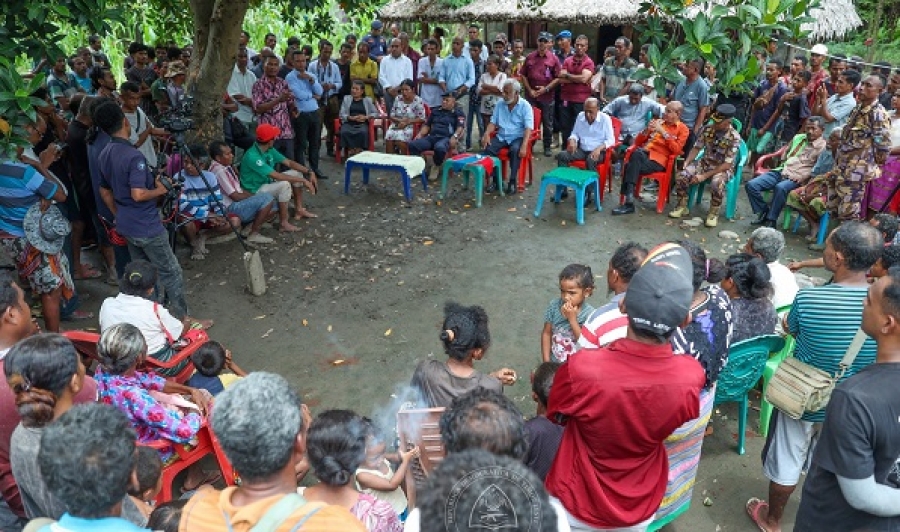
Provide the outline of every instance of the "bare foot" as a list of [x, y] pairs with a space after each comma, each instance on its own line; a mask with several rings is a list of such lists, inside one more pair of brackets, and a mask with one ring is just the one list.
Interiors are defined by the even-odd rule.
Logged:
[[317, 218], [319, 216], [311, 212], [306, 209], [301, 209], [296, 212], [294, 219], [297, 220], [301, 220], [305, 218]]
[[297, 232], [301, 230], [301, 229], [293, 225], [286, 221], [280, 224], [280, 226], [279, 231], [284, 232]]

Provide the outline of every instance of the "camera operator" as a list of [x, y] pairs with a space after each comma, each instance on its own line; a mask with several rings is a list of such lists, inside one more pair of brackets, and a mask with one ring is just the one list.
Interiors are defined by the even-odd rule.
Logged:
[[116, 229], [126, 239], [132, 259], [147, 260], [157, 267], [160, 281], [168, 301], [167, 306], [177, 319], [186, 319], [188, 312], [185, 296], [182, 270], [169, 244], [168, 234], [161, 221], [156, 201], [167, 194], [167, 189], [159, 179], [153, 176], [144, 156], [129, 140], [131, 127], [119, 106], [113, 103], [103, 103], [94, 112], [94, 124], [112, 138], [98, 158], [100, 178], [100, 196], [115, 216]]

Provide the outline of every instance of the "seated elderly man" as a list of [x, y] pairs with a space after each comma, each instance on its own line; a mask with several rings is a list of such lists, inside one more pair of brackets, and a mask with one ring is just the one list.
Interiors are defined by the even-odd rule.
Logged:
[[121, 532], [150, 532], [121, 518], [122, 502], [132, 484], [135, 474], [136, 434], [127, 418], [113, 407], [100, 403], [89, 403], [75, 406], [45, 428], [38, 453], [38, 465], [49, 492], [68, 508], [58, 522], [49, 523], [42, 526], [32, 523], [33, 530], [41, 532], [61, 531], [72, 532], [114, 531]]
[[[745, 189], [753, 211], [757, 216], [756, 220], [750, 221], [751, 225], [764, 225], [768, 227], [774, 227], [791, 191], [806, 184], [812, 177], [812, 171], [820, 154], [826, 149], [826, 141], [823, 137], [824, 122], [821, 116], [808, 117], [805, 127], [807, 132], [795, 136], [785, 154], [784, 163], [778, 167], [754, 178], [745, 184]], [[764, 191], [773, 191], [771, 203], [767, 204], [763, 196]]]
[[[527, 140], [531, 137], [534, 126], [534, 117], [531, 105], [520, 97], [521, 85], [517, 80], [507, 80], [502, 87], [503, 103], [498, 102], [494, 109], [491, 121], [482, 137], [483, 155], [497, 156], [502, 148], [508, 148], [510, 165], [509, 176], [506, 190], [507, 194], [514, 194], [517, 189], [516, 184], [521, 160], [527, 153]], [[503, 184], [494, 182], [488, 190], [490, 192], [497, 190]]]
[[[716, 227], [718, 220], [718, 214], [724, 197], [725, 187], [734, 174], [735, 159], [737, 158], [741, 140], [739, 132], [734, 129], [732, 121], [737, 109], [729, 103], [718, 106], [712, 117], [713, 123], [705, 125], [700, 129], [695, 143], [686, 159], [688, 162], [676, 180], [675, 193], [678, 201], [674, 210], [669, 213], [669, 217], [677, 219], [689, 214], [688, 197], [689, 186], [707, 181], [711, 183], [711, 196], [710, 207], [705, 223], [706, 227]], [[696, 160], [702, 150], [704, 157]]]
[[680, 119], [684, 104], [678, 101], [671, 101], [665, 107], [662, 120], [657, 119], [650, 122], [645, 130], [634, 140], [638, 147], [632, 153], [625, 167], [620, 192], [625, 198], [624, 204], [613, 209], [612, 214], [617, 215], [631, 214], [635, 212], [634, 201], [634, 193], [636, 185], [641, 176], [664, 171], [669, 158], [673, 155], [681, 154], [690, 134], [690, 130]]
[[639, 83], [631, 83], [627, 94], [614, 99], [603, 108], [603, 112], [621, 120], [621, 128], [619, 138], [622, 142], [623, 149], [632, 144], [634, 138], [648, 126], [649, 121], [648, 116], [655, 118], [662, 118], [665, 111], [664, 106], [645, 96], [645, 88]]
[[[414, 140], [408, 144], [409, 155], [420, 155], [423, 151], [434, 150], [433, 165], [441, 167], [448, 152], [455, 149], [465, 130], [465, 114], [456, 104], [456, 92], [448, 91], [442, 94], [441, 106], [433, 109], [430, 115]], [[432, 166], [430, 163], [426, 168], [426, 174], [430, 174]]]
[[[216, 405], [212, 415], [211, 426], [227, 458], [241, 476], [242, 484], [219, 491], [207, 486], [197, 491], [184, 508], [180, 529], [201, 532], [217, 532], [231, 530], [233, 523], [238, 530], [261, 529], [282, 532], [298, 529], [300, 523], [305, 532], [353, 531], [365, 532], [365, 527], [345, 508], [333, 505], [322, 506], [318, 503], [308, 503], [296, 494], [297, 484], [296, 471], [306, 452], [306, 434], [312, 418], [307, 408], [282, 376], [266, 372], [254, 372], [230, 386], [216, 397]], [[258, 526], [270, 510], [283, 517], [280, 523]]]
[[584, 104], [584, 109], [577, 117], [571, 134], [568, 139], [566, 149], [556, 155], [558, 166], [567, 166], [575, 161], [585, 161], [587, 170], [595, 170], [597, 165], [604, 160], [607, 148], [615, 144], [615, 138], [610, 117], [606, 114], [599, 112], [599, 101], [595, 98], [588, 98]]
[[753, 231], [744, 248], [745, 252], [758, 257], [765, 261], [770, 271], [773, 290], [771, 298], [773, 305], [777, 308], [792, 304], [799, 288], [794, 275], [787, 266], [780, 263], [779, 259], [785, 247], [784, 235], [779, 231], [773, 228], [763, 227]]

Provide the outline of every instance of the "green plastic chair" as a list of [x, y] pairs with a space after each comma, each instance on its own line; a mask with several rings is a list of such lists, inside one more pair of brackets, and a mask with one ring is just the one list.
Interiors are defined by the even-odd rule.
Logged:
[[[767, 437], [771, 415], [773, 407], [769, 402], [765, 400], [765, 391], [768, 384], [775, 372], [778, 366], [784, 359], [793, 354], [795, 342], [794, 337], [786, 334], [784, 347], [777, 353], [768, 359], [765, 365], [762, 377], [762, 397], [760, 405], [759, 426], [759, 432], [763, 437]], [[780, 318], [782, 314], [790, 311], [792, 305], [786, 305], [775, 309]]]
[[[741, 189], [742, 171], [749, 157], [749, 151], [744, 141], [741, 139], [738, 156], [735, 162], [735, 168], [734, 175], [726, 185], [725, 189], [726, 197], [726, 208], [725, 217], [730, 220], [734, 219], [736, 212], [737, 200]], [[702, 183], [691, 185], [689, 189], [688, 206], [697, 205], [701, 203], [706, 184], [706, 180]], [[698, 159], [702, 157], [703, 151], [698, 155]]]
[[761, 377], [770, 354], [782, 350], [785, 343], [784, 338], [774, 334], [757, 337], [733, 344], [730, 349], [728, 361], [719, 376], [716, 387], [716, 395], [714, 405], [731, 402], [739, 402], [738, 446], [737, 450], [738, 454], [743, 455], [745, 451], [745, 432], [749, 406], [748, 395], [749, 390], [754, 387]]

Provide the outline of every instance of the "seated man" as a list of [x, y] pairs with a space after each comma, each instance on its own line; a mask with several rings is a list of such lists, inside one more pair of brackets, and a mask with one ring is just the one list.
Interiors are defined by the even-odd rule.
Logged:
[[645, 88], [639, 83], [631, 83], [627, 94], [614, 99], [602, 109], [605, 114], [618, 118], [621, 122], [621, 128], [618, 140], [622, 141], [622, 153], [616, 155], [622, 155], [627, 147], [631, 145], [636, 136], [646, 128], [649, 122], [648, 114], [654, 118], [662, 118], [665, 110], [664, 106], [645, 96]]
[[208, 251], [205, 246], [208, 236], [219, 236], [233, 238], [232, 226], [240, 228], [240, 220], [236, 215], [223, 218], [218, 211], [222, 205], [222, 196], [215, 175], [205, 169], [209, 166], [209, 155], [205, 148], [199, 145], [190, 147], [190, 156], [182, 159], [183, 168], [178, 176], [183, 182], [183, 189], [179, 199], [179, 213], [181, 218], [188, 221], [182, 225], [182, 230], [193, 251], [191, 256], [191, 260], [203, 260]]
[[[483, 155], [497, 156], [502, 148], [508, 148], [509, 163], [510, 167], [506, 193], [513, 194], [517, 191], [517, 181], [521, 159], [527, 154], [527, 140], [531, 137], [534, 126], [534, 117], [531, 105], [519, 96], [521, 92], [521, 85], [517, 80], [508, 79], [502, 86], [503, 103], [498, 102], [494, 109], [491, 121], [482, 137]], [[498, 190], [502, 183], [493, 183], [487, 192]]]
[[[775, 227], [776, 222], [791, 190], [806, 184], [812, 178], [812, 170], [820, 154], [826, 147], [826, 141], [822, 136], [824, 129], [824, 123], [822, 117], [814, 116], [807, 119], [806, 126], [806, 133], [801, 133], [795, 136], [785, 154], [784, 161], [780, 166], [754, 178], [745, 184], [745, 189], [753, 211], [757, 216], [756, 220], [750, 221], [751, 225], [763, 225], [769, 227]], [[763, 196], [763, 191], [773, 191], [771, 203], [767, 204]]]
[[128, 419], [112, 406], [99, 403], [88, 403], [73, 407], [44, 429], [38, 456], [38, 465], [49, 492], [69, 509], [57, 523], [49, 523], [35, 529], [41, 532], [62, 531], [73, 532], [111, 530], [122, 532], [149, 532], [149, 529], [139, 527], [122, 518], [122, 502], [135, 476], [136, 434]]
[[605, 113], [599, 112], [599, 101], [595, 98], [588, 98], [584, 104], [584, 111], [577, 116], [565, 150], [559, 152], [556, 157], [559, 167], [569, 166], [573, 161], [585, 161], [586, 169], [594, 171], [599, 163], [603, 162], [607, 148], [614, 145], [616, 141], [610, 117]]
[[633, 151], [625, 167], [620, 192], [625, 198], [624, 204], [612, 210], [612, 215], [618, 215], [635, 213], [634, 200], [634, 189], [641, 176], [665, 170], [666, 165], [670, 156], [681, 154], [690, 134], [690, 130], [680, 119], [684, 104], [678, 101], [671, 101], [666, 105], [662, 120], [654, 120], [649, 123], [645, 131], [635, 139], [635, 144], [641, 146]]
[[409, 155], [420, 155], [423, 151], [434, 150], [433, 165], [428, 164], [426, 168], [426, 174], [430, 174], [432, 167], [442, 165], [448, 152], [455, 149], [465, 130], [465, 114], [456, 104], [456, 93], [452, 91], [443, 92], [441, 106], [433, 109], [430, 115], [414, 140], [408, 144]]
[[[739, 132], [734, 129], [732, 121], [737, 109], [731, 104], [723, 104], [718, 107], [712, 117], [713, 123], [702, 126], [697, 136], [697, 140], [686, 159], [687, 164], [676, 179], [675, 192], [678, 202], [674, 210], [669, 213], [670, 218], [680, 218], [690, 213], [690, 209], [687, 203], [689, 187], [709, 180], [711, 184], [711, 195], [710, 208], [705, 223], [707, 227], [716, 227], [718, 219], [718, 214], [723, 200], [726, 185], [733, 176], [741, 140]], [[696, 160], [702, 150], [703, 158]]]
[[[288, 222], [288, 199], [283, 192], [283, 185], [277, 185], [281, 181], [289, 183], [293, 190], [295, 209], [295, 219], [312, 218], [317, 216], [303, 208], [302, 199], [302, 188], [305, 187], [315, 195], [317, 188], [317, 177], [313, 171], [281, 154], [273, 145], [281, 132], [280, 128], [267, 124], [260, 124], [256, 131], [257, 141], [244, 155], [241, 166], [241, 186], [250, 193], [266, 192], [278, 198], [279, 210], [280, 230], [288, 233], [301, 230]], [[274, 169], [279, 164], [286, 166], [291, 170], [281, 172]]]
[[[237, 172], [232, 165], [234, 154], [232, 150], [226, 143], [219, 141], [214, 141], [210, 144], [209, 151], [213, 159], [210, 170], [216, 177], [222, 192], [222, 198], [227, 214], [239, 218], [242, 224], [250, 224], [246, 236], [248, 242], [258, 244], [272, 243], [274, 240], [259, 233], [260, 226], [271, 217], [273, 209], [277, 205], [273, 196], [266, 192], [251, 194], [242, 189]], [[279, 198], [287, 202], [290, 198], [290, 186], [286, 181], [277, 181]]]
[[[302, 528], [306, 532], [329, 532], [333, 531], [364, 532], [365, 528], [348, 510], [340, 506], [309, 503], [297, 495], [297, 466], [305, 459], [307, 431], [312, 418], [299, 396], [282, 376], [266, 372], [255, 372], [231, 385], [216, 397], [216, 405], [212, 415], [211, 426], [227, 459], [241, 475], [242, 485], [229, 487], [222, 491], [206, 486], [197, 491], [187, 503], [183, 511], [180, 529], [195, 532], [222, 532], [232, 529], [232, 523], [240, 523], [240, 530], [250, 530], [254, 527], [275, 532], [285, 532]], [[277, 505], [273, 513], [284, 516], [280, 524], [258, 527], [259, 522]]]
[[692, 357], [674, 355], [670, 339], [677, 329], [690, 321], [690, 310], [693, 293], [691, 260], [683, 247], [665, 243], [653, 250], [631, 280], [620, 308], [628, 317], [627, 336], [599, 349], [585, 349], [569, 359], [557, 371], [550, 394], [547, 416], [553, 421], [566, 426], [562, 441], [545, 483], [548, 492], [562, 503], [573, 528], [581, 530], [614, 529], [642, 531], [649, 525], [665, 494], [669, 470], [664, 440], [678, 427], [699, 415], [699, 396], [705, 381], [703, 367]]

